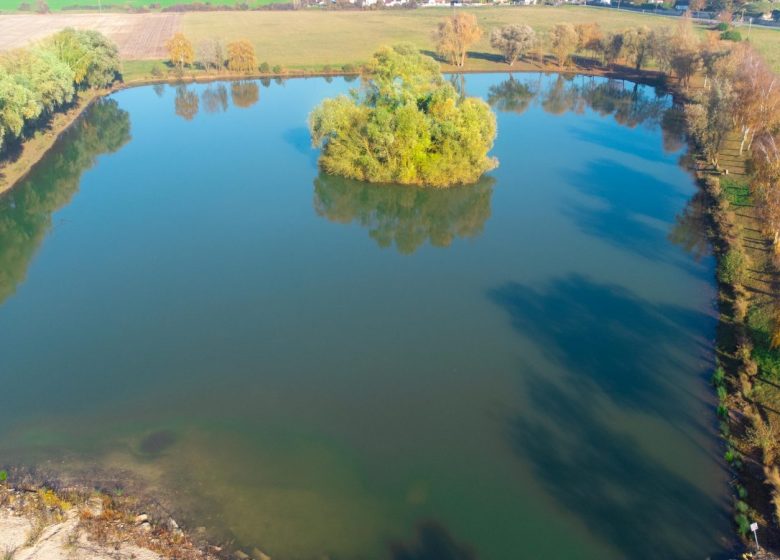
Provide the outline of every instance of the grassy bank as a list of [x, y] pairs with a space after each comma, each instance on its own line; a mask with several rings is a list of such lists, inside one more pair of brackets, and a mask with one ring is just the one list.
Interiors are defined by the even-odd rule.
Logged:
[[107, 90], [89, 90], [79, 92], [67, 111], [54, 114], [47, 123], [30, 137], [26, 139], [0, 167], [0, 194], [9, 190], [29, 173], [30, 169], [47, 154], [63, 132], [68, 129], [93, 102], [105, 94]]

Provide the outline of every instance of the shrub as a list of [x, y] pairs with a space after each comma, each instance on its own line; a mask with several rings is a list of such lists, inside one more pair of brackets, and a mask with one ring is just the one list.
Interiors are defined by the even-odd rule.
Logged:
[[717, 413], [718, 417], [725, 419], [728, 417], [728, 408], [722, 404], [717, 405]]
[[746, 278], [746, 268], [747, 264], [745, 255], [739, 248], [730, 248], [720, 260], [718, 267], [718, 278], [722, 283], [731, 285], [742, 284]]
[[727, 392], [725, 387], [721, 385], [717, 387], [717, 394], [719, 402], [724, 402], [727, 396]]
[[270, 65], [266, 62], [262, 62], [259, 66], [259, 69], [261, 73], [269, 73], [271, 69]]
[[346, 64], [342, 66], [342, 71], [345, 73], [352, 74], [357, 73], [357, 68], [355, 65], [351, 64]]
[[30, 3], [28, 2], [21, 2], [18, 8], [19, 11], [31, 11], [32, 7]]
[[151, 74], [152, 76], [158, 78], [163, 76], [164, 72], [162, 67], [160, 64], [156, 64], [152, 67]]
[[6, 481], [8, 477], [8, 475], [7, 471], [3, 470], [0, 470], [0, 483], [2, 483]]
[[741, 33], [737, 30], [729, 30], [721, 33], [720, 38], [723, 40], [738, 42], [742, 41]]
[[725, 22], [721, 22], [716, 25], [715, 30], [722, 32], [728, 31], [729, 29], [729, 24]]
[[279, 65], [274, 65], [272, 69], [272, 72], [275, 74], [281, 74], [283, 70], [281, 66]]
[[722, 366], [718, 365], [718, 366], [713, 373], [712, 378], [712, 384], [718, 387], [724, 384], [725, 378], [725, 372]]
[[739, 497], [740, 500], [744, 500], [748, 495], [748, 493], [745, 487], [738, 483], [737, 488], [737, 493]]
[[726, 462], [730, 464], [736, 461], [737, 458], [736, 453], [733, 448], [728, 448], [724, 454], [724, 458]]
[[750, 530], [750, 524], [747, 517], [744, 513], [738, 513], [734, 518], [738, 528], [739, 533], [744, 536], [748, 534]]

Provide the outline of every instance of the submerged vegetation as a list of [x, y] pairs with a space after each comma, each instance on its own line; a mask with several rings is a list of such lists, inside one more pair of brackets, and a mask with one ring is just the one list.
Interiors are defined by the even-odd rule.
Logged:
[[326, 100], [311, 113], [309, 121], [313, 144], [323, 149], [319, 165], [327, 173], [370, 182], [442, 187], [476, 182], [483, 174], [496, 166], [498, 161], [488, 156], [496, 134], [496, 120], [489, 106], [481, 99], [459, 96], [454, 87], [443, 78], [436, 62], [408, 44], [379, 50], [373, 57], [369, 75], [360, 91], [353, 91], [351, 95]]

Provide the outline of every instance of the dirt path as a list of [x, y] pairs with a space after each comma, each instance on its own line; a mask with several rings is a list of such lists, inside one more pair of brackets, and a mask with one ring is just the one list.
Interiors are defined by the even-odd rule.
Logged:
[[123, 14], [112, 13], [102, 14], [86, 14], [8, 15], [0, 15], [0, 51], [18, 48], [50, 35], [66, 27], [97, 30], [103, 33], [117, 44], [121, 58], [127, 60], [163, 58], [165, 54], [164, 42], [180, 28], [181, 14], [169, 13]]

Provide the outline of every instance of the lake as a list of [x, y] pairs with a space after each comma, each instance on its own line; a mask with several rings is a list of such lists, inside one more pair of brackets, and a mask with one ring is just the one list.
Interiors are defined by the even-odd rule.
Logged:
[[720, 558], [731, 544], [730, 506], [710, 384], [716, 321], [714, 263], [705, 237], [703, 199], [681, 161], [686, 153], [679, 111], [665, 93], [633, 83], [578, 76], [482, 74], [451, 78], [460, 91], [488, 99], [499, 117], [494, 151], [501, 165], [476, 185], [442, 190], [370, 185], [320, 175], [308, 135], [306, 116], [321, 100], [360, 85], [340, 78], [134, 87], [114, 94], [92, 107], [21, 184], [0, 201], [0, 464], [49, 464], [61, 469], [123, 469], [174, 501], [182, 521], [245, 549], [258, 547], [277, 559]]

